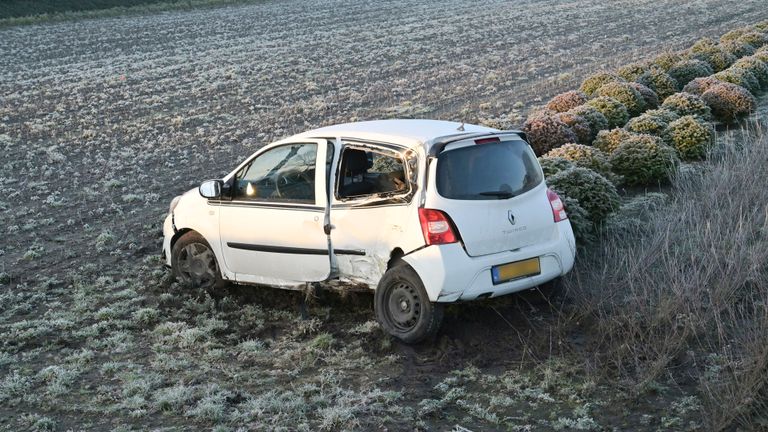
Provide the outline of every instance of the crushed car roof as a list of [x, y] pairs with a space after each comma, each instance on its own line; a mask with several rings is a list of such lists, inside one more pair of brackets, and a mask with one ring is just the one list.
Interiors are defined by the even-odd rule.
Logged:
[[297, 138], [333, 138], [338, 137], [374, 141], [386, 142], [413, 147], [424, 145], [428, 146], [435, 142], [437, 138], [465, 135], [469, 136], [480, 133], [498, 132], [497, 129], [481, 126], [450, 121], [417, 119], [392, 119], [357, 122], [334, 125], [311, 130], [291, 137], [284, 141], [293, 140]]

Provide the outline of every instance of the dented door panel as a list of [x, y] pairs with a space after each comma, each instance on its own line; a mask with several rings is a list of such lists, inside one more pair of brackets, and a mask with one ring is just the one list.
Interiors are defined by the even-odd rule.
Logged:
[[[424, 245], [417, 210], [419, 203], [420, 186], [419, 175], [424, 170], [420, 165], [422, 160], [416, 151], [403, 149], [400, 153], [405, 167], [405, 177], [408, 187], [400, 193], [377, 194], [350, 198], [341, 197], [337, 192], [332, 194], [331, 220], [333, 227], [331, 236], [334, 253], [339, 272], [339, 278], [343, 281], [357, 284], [362, 283], [373, 289], [386, 271], [394, 250], [398, 250], [407, 253]], [[341, 158], [346, 146], [362, 149], [393, 151], [393, 147], [382, 147], [369, 143], [352, 142], [337, 146], [337, 159]], [[334, 192], [338, 190], [343, 175], [339, 161], [334, 181]]]
[[332, 207], [332, 218], [335, 228], [332, 236], [335, 253], [341, 279], [368, 284], [374, 288], [386, 270], [393, 251], [398, 248], [404, 251], [410, 251], [422, 245], [423, 239], [419, 243], [420, 229], [417, 217], [410, 217], [416, 213], [412, 204], [388, 205], [367, 207], [363, 206]]

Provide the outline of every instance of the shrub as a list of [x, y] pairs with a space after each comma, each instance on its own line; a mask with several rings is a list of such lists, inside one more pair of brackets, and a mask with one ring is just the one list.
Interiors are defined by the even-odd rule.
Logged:
[[648, 87], [658, 95], [658, 98], [662, 100], [677, 91], [677, 83], [669, 74], [658, 68], [653, 68], [638, 78], [638, 82]]
[[604, 85], [598, 89], [595, 93], [596, 96], [605, 96], [613, 98], [620, 102], [625, 106], [630, 117], [640, 114], [645, 108], [645, 101], [641, 94], [633, 87], [629, 83], [621, 82], [612, 82]]
[[756, 52], [753, 56], [754, 57], [768, 64], [768, 46], [762, 48]]
[[544, 117], [553, 116], [557, 114], [557, 112], [550, 110], [551, 109], [544, 108], [536, 109], [529, 114], [528, 119], [529, 120], [540, 117]]
[[581, 105], [569, 111], [567, 113], [582, 117], [586, 119], [590, 126], [590, 130], [591, 130], [589, 142], [592, 142], [600, 131], [608, 128], [608, 121], [604, 115], [594, 107], [587, 105]]
[[720, 43], [725, 42], [734, 41], [740, 38], [741, 36], [750, 31], [749, 27], [744, 27], [731, 30], [720, 37]]
[[678, 89], [680, 89], [691, 81], [696, 78], [712, 75], [714, 71], [708, 63], [701, 60], [693, 59], [688, 59], [676, 63], [668, 72], [671, 77], [675, 79], [678, 85]]
[[692, 45], [689, 51], [692, 53], [704, 52], [709, 50], [716, 49], [719, 43], [712, 38], [706, 37], [698, 40]]
[[663, 108], [658, 109], [645, 111], [644, 115], [652, 116], [661, 120], [667, 123], [671, 123], [672, 121], [677, 120], [680, 116], [676, 112]]
[[547, 153], [546, 158], [562, 158], [568, 160], [578, 167], [587, 168], [592, 170], [610, 179], [612, 175], [611, 170], [611, 166], [605, 153], [595, 147], [584, 145], [569, 143]]
[[728, 123], [742, 116], [748, 115], [756, 109], [756, 99], [748, 90], [735, 84], [725, 82], [711, 86], [702, 96], [702, 100], [711, 108], [714, 117], [719, 120]]
[[682, 60], [682, 56], [676, 52], [668, 51], [661, 54], [654, 58], [652, 64], [660, 68], [665, 71], [669, 70], [673, 65]]
[[611, 153], [609, 160], [613, 168], [614, 172], [622, 176], [625, 184], [630, 185], [646, 185], [666, 181], [677, 163], [677, 157], [674, 149], [662, 142], [661, 138], [645, 134], [632, 134], [631, 136], [621, 141], [620, 145]]
[[564, 196], [560, 198], [563, 201], [564, 207], [573, 230], [577, 242], [583, 244], [587, 244], [596, 240], [594, 224], [591, 219], [588, 211], [582, 207], [576, 199]]
[[593, 144], [597, 148], [608, 154], [612, 153], [623, 141], [634, 135], [634, 134], [624, 129], [616, 128], [609, 131], [607, 130], [601, 131], [597, 136]]
[[711, 125], [692, 115], [686, 115], [675, 121], [670, 124], [667, 134], [672, 145], [683, 160], [690, 160], [703, 159], [714, 138], [714, 130]]
[[696, 78], [683, 87], [683, 92], [690, 93], [696, 95], [701, 95], [713, 85], [721, 83], [721, 81], [716, 78], [711, 76], [705, 77]]
[[701, 60], [707, 62], [712, 67], [713, 71], [718, 72], [724, 70], [734, 63], [737, 59], [735, 56], [720, 49], [707, 52], [694, 54], [691, 58]]
[[583, 144], [590, 144], [592, 141], [592, 130], [589, 121], [584, 117], [568, 112], [564, 112], [556, 115], [557, 119], [569, 126], [576, 136], [576, 142]]
[[711, 111], [709, 107], [699, 96], [690, 93], [680, 92], [666, 98], [662, 104], [662, 108], [672, 111], [681, 116], [693, 115], [698, 116], [705, 120], [711, 120]]
[[589, 77], [585, 79], [580, 88], [581, 91], [591, 98], [597, 90], [604, 85], [610, 82], [624, 82], [625, 80], [619, 76], [613, 73], [605, 72], [600, 72]]
[[642, 63], [633, 63], [622, 67], [617, 70], [617, 75], [624, 79], [628, 81], [634, 81], [643, 74], [648, 71], [649, 67]]
[[754, 46], [738, 41], [732, 41], [720, 44], [720, 46], [723, 51], [732, 55], [737, 59], [742, 57], [749, 56], [754, 54], [756, 50]]
[[605, 223], [605, 226], [610, 235], [630, 235], [633, 233], [642, 232], [647, 229], [647, 223], [648, 213], [652, 211], [662, 211], [667, 203], [669, 198], [666, 193], [654, 192], [648, 192], [644, 194], [635, 196], [623, 203], [618, 210], [609, 216]]
[[721, 72], [715, 74], [713, 77], [723, 82], [726, 82], [738, 85], [748, 90], [750, 93], [755, 94], [759, 91], [760, 85], [756, 77], [750, 72], [747, 69], [731, 67]]
[[756, 31], [763, 32], [768, 32], [768, 20], [764, 20], [752, 26]]
[[572, 130], [564, 123], [555, 117], [550, 115], [536, 115], [525, 122], [522, 129], [527, 134], [529, 142], [537, 155], [543, 154], [554, 148], [558, 147], [566, 143], [576, 141], [576, 136]]
[[765, 86], [768, 85], [768, 64], [756, 56], [752, 56], [743, 58], [737, 61], [732, 67], [745, 69], [751, 72], [757, 79], [761, 86]]
[[696, 42], [691, 48], [689, 54], [689, 58], [702, 60], [708, 63], [716, 73], [717, 72], [724, 70], [736, 61], [736, 58], [731, 54], [725, 51], [713, 40], [709, 38], [704, 38]]
[[658, 116], [650, 115], [645, 113], [630, 120], [625, 127], [626, 130], [635, 133], [652, 135], [664, 138], [667, 129], [670, 123], [668, 122]]
[[569, 92], [562, 93], [555, 96], [547, 103], [546, 108], [555, 112], [562, 113], [581, 105], [587, 102], [588, 98], [583, 92], [577, 91], [567, 91]]
[[659, 104], [659, 100], [657, 94], [652, 90], [648, 87], [642, 84], [635, 82], [631, 82], [633, 83], [629, 83], [633, 88], [639, 92], [645, 101], [646, 109], [652, 109], [657, 108]]
[[550, 157], [539, 157], [538, 160], [541, 166], [544, 173], [545, 178], [548, 178], [558, 173], [558, 172], [567, 170], [574, 167], [573, 163], [563, 158], [559, 157]]
[[768, 37], [765, 33], [752, 31], [754, 32], [745, 33], [735, 41], [745, 44], [749, 45], [757, 49], [762, 47], [768, 44]]
[[621, 127], [626, 123], [629, 117], [626, 107], [619, 101], [610, 97], [602, 96], [591, 100], [586, 104], [593, 107], [603, 114], [608, 122], [608, 127], [610, 128]]
[[619, 197], [615, 187], [611, 182], [599, 174], [586, 168], [576, 167], [558, 173], [547, 179], [547, 184], [556, 192], [562, 196], [577, 200], [580, 206], [588, 212], [590, 219], [593, 223], [600, 223], [612, 212], [619, 207]]
[[514, 119], [509, 116], [502, 115], [498, 117], [494, 116], [486, 117], [478, 117], [477, 120], [478, 124], [488, 127], [497, 129], [502, 130], [508, 130], [516, 128], [517, 123]]

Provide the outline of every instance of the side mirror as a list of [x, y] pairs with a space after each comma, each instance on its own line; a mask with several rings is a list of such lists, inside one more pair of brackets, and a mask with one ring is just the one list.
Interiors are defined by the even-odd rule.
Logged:
[[207, 180], [202, 183], [199, 187], [199, 192], [202, 197], [209, 199], [216, 199], [221, 196], [222, 188], [223, 183], [222, 180]]

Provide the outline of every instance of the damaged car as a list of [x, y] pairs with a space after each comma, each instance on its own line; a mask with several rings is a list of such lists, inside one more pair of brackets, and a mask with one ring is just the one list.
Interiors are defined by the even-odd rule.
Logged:
[[566, 274], [573, 266], [576, 250], [574, 235], [561, 198], [547, 186], [540, 166], [523, 133], [439, 120], [380, 120], [328, 126], [299, 134], [262, 147], [222, 179], [209, 180], [172, 201], [164, 226], [163, 258], [181, 284], [214, 289], [226, 282], [293, 289], [319, 284], [340, 288], [361, 286], [374, 290], [374, 312], [383, 329], [404, 342], [414, 343], [437, 333], [446, 303], [494, 297], [533, 288]]

